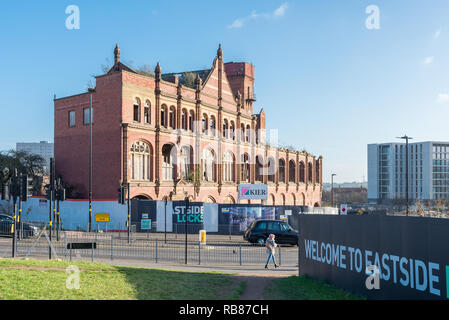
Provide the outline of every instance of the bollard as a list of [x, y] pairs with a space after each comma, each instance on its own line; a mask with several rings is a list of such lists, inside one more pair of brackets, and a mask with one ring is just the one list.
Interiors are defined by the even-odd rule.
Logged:
[[201, 241], [199, 241], [198, 244], [198, 263], [200, 266], [200, 262], [201, 260], [200, 261], [201, 246]]

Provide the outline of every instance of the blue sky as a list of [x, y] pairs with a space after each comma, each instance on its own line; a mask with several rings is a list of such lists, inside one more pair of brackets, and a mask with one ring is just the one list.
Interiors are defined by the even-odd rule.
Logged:
[[[16, 1], [3, 4], [0, 14], [0, 58], [3, 62], [0, 80], [2, 95], [1, 103], [0, 150], [14, 148], [16, 142], [53, 140], [53, 94], [59, 97], [83, 92], [92, 76], [101, 73], [100, 65], [112, 60], [115, 43], [119, 43], [122, 59], [138, 66], [145, 64], [154, 66], [159, 60], [164, 73], [209, 68], [216, 53], [218, 43], [222, 43], [225, 61], [247, 61], [255, 64], [257, 101], [255, 111], [263, 107], [267, 115], [267, 128], [279, 129], [279, 144], [294, 146], [324, 157], [324, 181], [330, 181], [330, 173], [336, 173], [335, 182], [366, 180], [366, 144], [395, 141], [395, 137], [407, 133], [417, 141], [436, 140], [449, 141], [449, 2], [445, 0], [422, 1], [338, 0], [279, 1], [275, 0], [215, 1], [60, 1]], [[77, 5], [80, 10], [80, 30], [66, 30], [67, 5]], [[365, 11], [368, 5], [378, 5], [380, 17], [380, 30], [366, 29], [365, 22], [369, 15]]]

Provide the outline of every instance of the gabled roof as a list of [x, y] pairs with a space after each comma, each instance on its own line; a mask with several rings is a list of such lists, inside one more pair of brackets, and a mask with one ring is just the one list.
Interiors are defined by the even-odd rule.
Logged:
[[126, 71], [135, 73], [139, 73], [137, 71], [127, 66], [120, 62], [119, 62], [113, 66], [107, 73], [108, 74], [115, 72]]

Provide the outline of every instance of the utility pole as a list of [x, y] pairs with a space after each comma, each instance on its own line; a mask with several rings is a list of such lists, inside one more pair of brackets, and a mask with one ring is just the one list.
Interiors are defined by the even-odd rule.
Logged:
[[127, 185], [128, 199], [127, 203], [128, 209], [127, 207], [128, 215], [127, 219], [128, 229], [128, 243], [130, 243], [130, 229], [131, 225], [130, 216], [130, 184], [128, 181]]
[[187, 196], [185, 199], [185, 208], [186, 206], [185, 213], [185, 263], [187, 266], [187, 261], [188, 243], [188, 235], [187, 237], [188, 225], [187, 223], [188, 219], [187, 220], [188, 215], [189, 203], [189, 199]]
[[166, 196], [164, 200], [165, 206], [165, 215], [164, 213], [165, 218], [164, 229], [165, 227], [164, 234], [164, 243], [166, 243], [167, 239], [167, 227], [166, 229], [167, 220], [166, 222], [167, 218], [166, 214], [167, 212], [167, 198]]
[[92, 125], [93, 120], [92, 107], [92, 95], [95, 90], [94, 88], [90, 88], [88, 89], [89, 95], [89, 220], [88, 231], [89, 233], [92, 229], [92, 177], [93, 173], [92, 166]]
[[331, 174], [331, 193], [332, 201], [331, 199], [332, 203], [332, 207], [334, 207], [334, 196], [333, 181], [333, 177], [337, 175], [335, 174]]
[[404, 137], [397, 137], [398, 139], [402, 139], [406, 140], [406, 151], [405, 162], [406, 166], [405, 175], [406, 181], [405, 185], [406, 189], [405, 194], [406, 192], [406, 216], [410, 215], [409, 214], [409, 182], [408, 177], [409, 179], [408, 168], [409, 170], [408, 165], [409, 160], [408, 153], [408, 148], [409, 140], [413, 139], [413, 138], [406, 135], [402, 136]]
[[13, 223], [12, 227], [13, 229], [12, 254], [12, 258], [15, 258], [16, 252], [16, 244], [17, 238], [16, 240], [17, 232], [16, 233], [17, 225], [17, 199], [19, 195], [19, 187], [20, 189], [17, 169], [14, 169], [14, 171], [13, 175], [11, 179], [11, 188], [13, 200]]

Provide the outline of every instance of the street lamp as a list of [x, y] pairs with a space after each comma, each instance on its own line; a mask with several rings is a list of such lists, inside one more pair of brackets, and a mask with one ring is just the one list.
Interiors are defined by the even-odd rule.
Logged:
[[167, 218], [166, 214], [167, 212], [167, 197], [164, 198], [165, 208], [165, 215], [164, 213], [165, 218], [165, 222], [164, 224], [165, 228], [164, 233], [164, 243], [166, 243], [167, 230], [166, 228], [167, 220], [166, 222]]
[[92, 96], [96, 89], [92, 88], [88, 88], [89, 98], [89, 220], [88, 231], [90, 232], [92, 229], [92, 122], [93, 118], [92, 113]]
[[332, 200], [331, 198], [332, 203], [332, 207], [334, 207], [334, 197], [333, 182], [333, 177], [337, 175], [335, 174], [331, 174], [331, 194]]
[[398, 139], [402, 139], [406, 140], [406, 157], [405, 155], [406, 170], [405, 174], [406, 178], [406, 183], [405, 185], [406, 189], [405, 194], [406, 192], [406, 214], [408, 217], [409, 213], [409, 194], [408, 189], [409, 185], [408, 176], [408, 160], [409, 162], [408, 155], [408, 141], [414, 138], [405, 135], [402, 137], [397, 137]]

